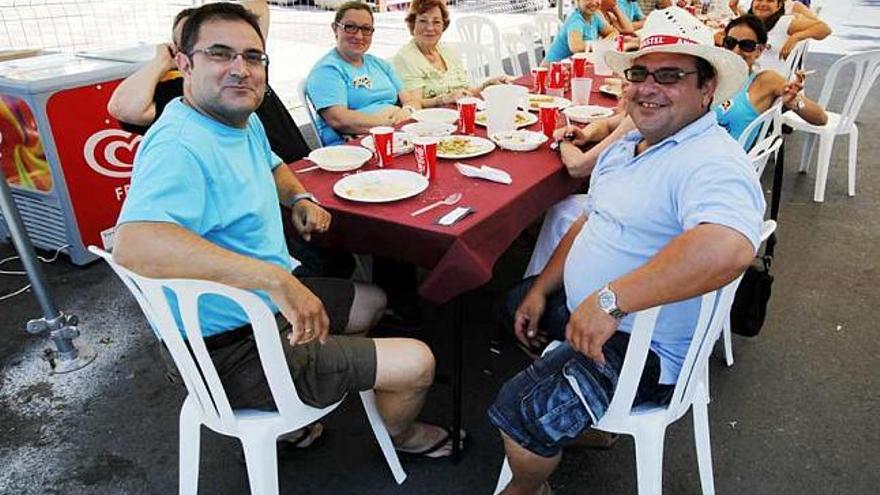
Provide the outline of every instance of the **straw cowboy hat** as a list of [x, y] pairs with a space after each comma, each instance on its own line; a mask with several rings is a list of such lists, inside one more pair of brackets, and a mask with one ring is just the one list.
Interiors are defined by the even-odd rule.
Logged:
[[696, 56], [709, 62], [714, 68], [716, 72], [717, 85], [713, 101], [717, 103], [726, 101], [743, 86], [748, 76], [747, 64], [737, 55], [731, 51], [715, 46], [712, 30], [704, 25], [694, 16], [683, 9], [676, 7], [670, 7], [665, 9], [651, 11], [640, 34], [640, 46], [636, 52], [620, 52], [610, 51], [605, 54], [606, 63], [614, 72], [621, 73], [631, 66], [636, 58], [652, 53], [676, 53]]

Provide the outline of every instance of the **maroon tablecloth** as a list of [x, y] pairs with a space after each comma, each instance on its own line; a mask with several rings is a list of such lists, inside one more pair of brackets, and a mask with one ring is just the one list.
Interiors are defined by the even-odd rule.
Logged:
[[[454, 160], [438, 160], [436, 177], [424, 192], [414, 197], [390, 203], [372, 204], [353, 202], [335, 196], [331, 188], [344, 174], [316, 170], [297, 175], [304, 185], [334, 217], [331, 228], [326, 234], [314, 237], [317, 242], [356, 253], [370, 253], [415, 264], [429, 270], [429, 275], [419, 289], [420, 295], [429, 302], [439, 304], [489, 281], [494, 263], [526, 226], [540, 216], [547, 208], [573, 192], [581, 184], [565, 172], [556, 153], [546, 144], [533, 152], [512, 152], [498, 149], [486, 155], [461, 161], [477, 166], [486, 165], [507, 171], [514, 181], [508, 185], [463, 176], [453, 166]], [[454, 225], [447, 227], [437, 225], [435, 221], [457, 206], [470, 206], [477, 211]], [[410, 213], [457, 191], [464, 195], [456, 206], [442, 206], [414, 218]], [[392, 169], [417, 170], [412, 153], [395, 157]], [[590, 103], [614, 106], [616, 100], [593, 93]], [[310, 162], [300, 161], [290, 165], [294, 171], [310, 166]], [[376, 163], [372, 161], [359, 170], [376, 170]], [[477, 135], [485, 137], [485, 129], [478, 126]], [[523, 84], [530, 84], [529, 77], [520, 79]], [[540, 131], [540, 123], [529, 129]]]

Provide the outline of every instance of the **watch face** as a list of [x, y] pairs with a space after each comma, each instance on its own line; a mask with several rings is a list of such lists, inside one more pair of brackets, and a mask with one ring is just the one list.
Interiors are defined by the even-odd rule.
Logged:
[[598, 295], [598, 304], [601, 309], [605, 311], [610, 311], [615, 305], [615, 298], [614, 294], [609, 291], [601, 291]]

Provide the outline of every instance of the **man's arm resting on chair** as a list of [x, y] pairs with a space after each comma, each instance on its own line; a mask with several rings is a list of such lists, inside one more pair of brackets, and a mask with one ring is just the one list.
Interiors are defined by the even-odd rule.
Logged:
[[[141, 275], [153, 278], [180, 278], [208, 280], [239, 288], [266, 291], [292, 325], [292, 343], [303, 342], [317, 338], [324, 342], [329, 328], [329, 321], [321, 301], [292, 275], [279, 266], [235, 253], [211, 243], [179, 225], [161, 222], [134, 222], [121, 225], [118, 229], [113, 254], [114, 260], [123, 266]], [[304, 329], [310, 329], [313, 335], [303, 338]]]
[[[718, 289], [739, 276], [750, 264], [754, 256], [754, 247], [747, 237], [733, 229], [722, 225], [703, 223], [689, 230], [674, 239], [643, 266], [611, 282], [611, 287], [617, 296], [618, 308], [629, 313], [672, 302], [680, 301]], [[594, 360], [604, 362], [602, 346], [617, 329], [618, 321], [600, 309], [597, 300], [597, 294], [593, 293], [579, 305], [572, 314], [566, 329], [566, 339], [579, 351]]]

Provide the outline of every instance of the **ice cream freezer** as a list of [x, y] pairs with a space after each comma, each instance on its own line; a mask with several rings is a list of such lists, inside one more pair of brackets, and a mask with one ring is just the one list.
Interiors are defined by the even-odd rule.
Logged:
[[[111, 94], [121, 80], [136, 70], [142, 61], [152, 55], [153, 48], [145, 45], [117, 50], [79, 54], [58, 53], [0, 62], [0, 165], [32, 242], [36, 247], [53, 251], [69, 245], [64, 251], [75, 264], [86, 264], [95, 258], [85, 248], [92, 244], [108, 248], [112, 247], [114, 226], [129, 184], [134, 156], [141, 137], [122, 130], [106, 109]], [[0, 243], [9, 241], [9, 227], [0, 215]]]

